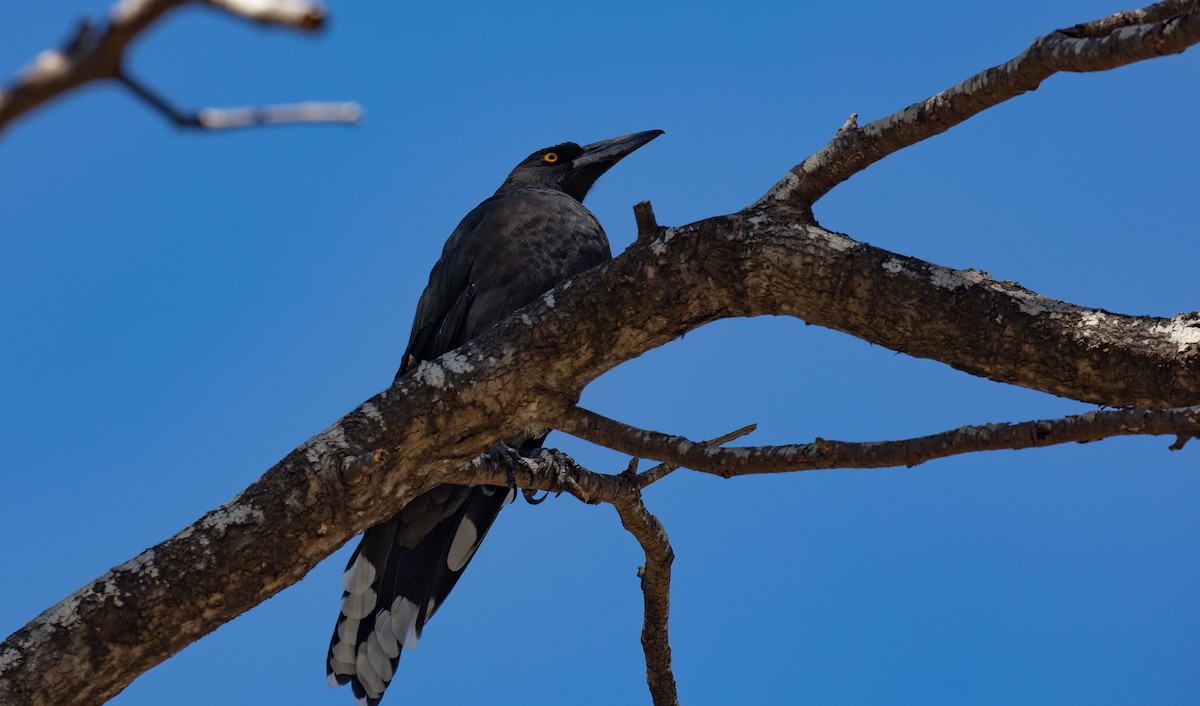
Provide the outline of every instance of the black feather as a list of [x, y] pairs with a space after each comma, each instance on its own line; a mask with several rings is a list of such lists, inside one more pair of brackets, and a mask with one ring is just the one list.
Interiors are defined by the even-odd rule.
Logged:
[[[580, 203], [596, 179], [620, 159], [661, 133], [655, 130], [582, 147], [570, 142], [535, 152], [517, 166], [494, 195], [467, 214], [451, 234], [421, 296], [397, 378], [409, 373], [415, 366], [457, 348], [560, 283], [611, 258], [609, 242], [597, 219]], [[371, 588], [353, 596], [350, 612], [362, 607], [353, 645], [341, 645], [340, 629], [349, 619], [343, 612], [336, 623], [326, 663], [331, 682], [350, 683], [357, 700], [376, 706], [381, 696], [362, 679], [356, 664], [354, 674], [334, 671], [334, 650], [345, 656], [353, 646], [355, 654], [377, 636], [377, 617], [396, 606], [400, 597], [416, 606], [415, 637], [438, 610], [459, 579], [504, 504], [511, 496], [506, 487], [441, 485], [414, 499], [390, 520], [366, 531], [347, 568], [361, 558], [374, 570]], [[467, 521], [476, 529], [469, 553], [459, 546], [455, 568], [448, 563], [456, 536]], [[523, 434], [505, 441], [526, 453], [540, 446], [545, 435]], [[400, 657], [389, 657], [393, 675]], [[547, 151], [555, 152], [554, 159], [544, 159]], [[384, 689], [390, 680], [381, 674]]]

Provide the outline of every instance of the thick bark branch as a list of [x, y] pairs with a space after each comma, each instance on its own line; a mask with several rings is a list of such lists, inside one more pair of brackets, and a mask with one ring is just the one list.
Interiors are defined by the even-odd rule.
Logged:
[[1023, 93], [1037, 89], [1044, 80], [1057, 72], [1090, 72], [1108, 70], [1150, 58], [1181, 52], [1200, 41], [1200, 12], [1193, 0], [1169, 0], [1137, 11], [1125, 12], [1051, 33], [1038, 39], [1018, 56], [1004, 64], [989, 68], [938, 94], [861, 128], [848, 122], [823, 149], [803, 161], [754, 205], [759, 207], [778, 202], [785, 202], [811, 216], [811, 206], [837, 185], [890, 154], [945, 131], [979, 113]]
[[[108, 22], [102, 28], [83, 21], [70, 42], [62, 50], [45, 50], [14, 80], [0, 92], [0, 132], [16, 118], [90, 81], [120, 78], [127, 48], [137, 37], [165, 14], [185, 4], [206, 4], [251, 21], [303, 30], [315, 30], [323, 24], [325, 12], [321, 5], [303, 0], [121, 0], [111, 9]], [[178, 117], [185, 115], [179, 111], [172, 117], [170, 105], [160, 99], [158, 109], [180, 124]], [[295, 107], [288, 107], [290, 120], [259, 121], [258, 125], [270, 122], [296, 122]], [[221, 124], [210, 125], [199, 119], [197, 127], [229, 127]], [[346, 112], [338, 112], [335, 122], [346, 122]], [[134, 92], [146, 101], [148, 97], [135, 88]]]
[[906, 440], [874, 442], [846, 442], [821, 439], [806, 444], [729, 448], [717, 447], [658, 432], [636, 428], [578, 407], [567, 410], [556, 428], [589, 441], [626, 453], [726, 477], [755, 474], [842, 468], [912, 467], [930, 460], [977, 451], [1026, 449], [1069, 443], [1085, 443], [1121, 435], [1171, 435], [1178, 439], [1169, 449], [1180, 449], [1186, 439], [1200, 436], [1200, 406], [1159, 410], [1137, 409], [1098, 411], [1057, 419], [963, 427], [936, 434]]
[[[669, 229], [604, 266], [562, 285], [464, 347], [426, 363], [288, 455], [246, 491], [179, 534], [106, 574], [42, 614], [0, 645], [0, 700], [32, 705], [101, 703], [146, 669], [295, 581], [356, 533], [389, 517], [422, 489], [517, 430], [561, 418], [585, 385], [606, 371], [707, 322], [732, 316], [785, 314], [840, 328], [877, 342], [999, 379], [1082, 399], [1115, 404], [1181, 405], [1200, 400], [1200, 329], [1186, 316], [1171, 320], [1119, 316], [1041, 299], [1019, 287], [893, 255], [785, 217], [759, 213], [712, 219], [686, 228]], [[376, 449], [388, 450], [391, 460], [353, 486], [342, 481], [344, 463]]]
[[[389, 517], [422, 489], [516, 430], [560, 418], [585, 385], [606, 371], [707, 322], [732, 316], [785, 314], [845, 330], [875, 342], [991, 377], [1082, 399], [1113, 404], [1184, 405], [1200, 399], [1200, 330], [1188, 316], [1169, 320], [1121, 316], [1047, 300], [1012, 285], [894, 255], [780, 215], [762, 212], [712, 219], [684, 228], [669, 229], [604, 266], [562, 285], [464, 347], [426, 363], [287, 456], [243, 493], [169, 540], [105, 575], [43, 614], [0, 645], [0, 699], [33, 705], [101, 703], [153, 665], [295, 581], [356, 533]], [[392, 460], [351, 487], [342, 481], [343, 463], [376, 449], [388, 450]]]
[[[89, 704], [104, 702], [142, 672], [293, 582], [356, 533], [389, 517], [425, 487], [451, 479], [463, 464], [518, 429], [565, 420], [584, 386], [608, 370], [711, 321], [735, 316], [784, 315], [836, 329], [911, 355], [935, 359], [976, 375], [1090, 402], [1121, 406], [1178, 407], [1200, 403], [1200, 315], [1166, 318], [1124, 316], [1056, 301], [972, 270], [953, 270], [874, 248], [807, 223], [801, 205], [886, 153], [945, 129], [1026, 86], [1009, 74], [1121, 65], [1197, 41], [1196, 15], [1162, 21], [1163, 4], [1142, 12], [1147, 21], [1092, 40], [1084, 32], [1064, 33], [1013, 61], [943, 95], [859, 131], [849, 122], [842, 138], [858, 147], [805, 160], [818, 176], [806, 187], [799, 172], [755, 209], [658, 232], [612, 262], [562, 285], [464, 347], [426, 363], [286, 456], [248, 489], [181, 532], [82, 588], [0, 643], [0, 703]], [[118, 75], [123, 50], [140, 31], [183, 0], [125, 0], [103, 31], [84, 30], [70, 48], [44, 56], [0, 98], [0, 125], [84, 82]], [[1194, 425], [1156, 432], [1162, 414], [1127, 411], [1095, 414], [1105, 422], [1073, 422], [1078, 429], [1119, 419], [1115, 433], [1195, 433]], [[704, 465], [712, 450], [695, 447], [670, 463]], [[589, 499], [603, 499], [609, 479], [587, 486], [585, 476], [576, 481]], [[856, 446], [825, 444], [846, 459]], [[263, 3], [225, 2], [223, 7], [260, 8]], [[1195, 424], [1195, 409], [1170, 411]], [[924, 460], [910, 451], [896, 462]], [[1020, 433], [1036, 440], [1036, 427]]]

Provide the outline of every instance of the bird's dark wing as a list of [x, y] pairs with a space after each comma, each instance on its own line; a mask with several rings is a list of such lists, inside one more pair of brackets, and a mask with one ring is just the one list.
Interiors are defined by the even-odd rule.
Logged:
[[445, 243], [442, 254], [430, 274], [429, 281], [418, 302], [408, 344], [404, 353], [396, 378], [408, 372], [418, 362], [436, 357], [456, 347], [466, 340], [462, 338], [463, 328], [476, 289], [471, 280], [471, 273], [477, 251], [473, 244], [477, 237], [476, 233], [495, 199], [488, 199], [466, 215]]
[[406, 373], [419, 361], [432, 359], [465, 343], [563, 281], [612, 258], [607, 237], [595, 217], [577, 201], [561, 192], [531, 189], [492, 197], [471, 211], [452, 233], [419, 301], [410, 338], [397, 378]]
[[[450, 592], [503, 505], [514, 496], [506, 487], [441, 485], [414, 499], [389, 521], [368, 529], [343, 574], [344, 597], [327, 658], [327, 674], [332, 685], [350, 683], [360, 704], [376, 705], [394, 674], [401, 647], [414, 647], [423, 627]], [[567, 278], [609, 259], [609, 244], [597, 220], [578, 201], [560, 192], [531, 189], [494, 196], [469, 213], [451, 235], [420, 299], [407, 349], [397, 378], [419, 363], [458, 347]], [[546, 432], [537, 430], [506, 441], [526, 452], [538, 447]]]

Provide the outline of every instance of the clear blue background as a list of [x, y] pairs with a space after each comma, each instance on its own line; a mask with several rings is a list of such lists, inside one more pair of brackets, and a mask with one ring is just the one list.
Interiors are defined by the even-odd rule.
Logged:
[[[180, 133], [114, 86], [91, 86], [17, 123], [0, 138], [0, 475], [0, 635], [231, 497], [287, 452], [390, 383], [427, 273], [451, 228], [529, 151], [563, 140], [590, 141], [653, 127], [668, 133], [605, 176], [589, 200], [619, 252], [634, 238], [631, 204], [651, 198], [662, 223], [680, 224], [744, 207], [858, 111], [864, 124], [1017, 54], [1038, 34], [1131, 7], [1129, 0], [1000, 3], [562, 3], [334, 3], [329, 30], [316, 37], [254, 27], [209, 10], [179, 11], [136, 45], [130, 69], [184, 106], [230, 106], [313, 99], [362, 101], [367, 119], [358, 127], [292, 127], [219, 134]], [[839, 471], [726, 481], [681, 471], [647, 492], [677, 551], [672, 624], [676, 675], [684, 704], [1195, 704], [1200, 697], [1199, 443], [1173, 454], [1161, 438], [956, 457], [911, 470]], [[822, 224], [874, 244], [946, 265], [979, 268], [1052, 297], [1128, 313], [1170, 316], [1197, 308], [1197, 50], [1100, 74], [1054, 76], [1040, 88], [870, 168], [818, 204]], [[406, 652], [385, 704], [607, 704], [648, 702], [640, 644], [639, 550], [610, 509], [563, 499], [508, 509], [417, 651]], [[753, 442], [896, 439], [963, 425], [1083, 412], [1088, 406], [986, 381], [787, 318], [723, 321], [620, 367], [587, 389], [586, 405], [634, 424], [704, 438], [757, 420]], [[141, 677], [112, 704], [351, 704], [350, 692], [326, 687], [323, 662], [338, 603], [346, 548], [300, 582]], [[0, 72], [7, 75], [65, 37], [75, 16], [106, 11], [108, 0], [12, 3], [0, 28]], [[596, 470], [620, 470], [626, 460], [556, 434], [551, 440]]]

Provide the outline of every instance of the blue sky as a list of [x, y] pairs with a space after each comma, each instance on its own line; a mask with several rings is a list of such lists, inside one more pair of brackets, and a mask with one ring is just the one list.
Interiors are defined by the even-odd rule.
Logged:
[[[367, 109], [360, 127], [294, 127], [221, 134], [180, 133], [114, 87], [90, 87], [16, 124], [0, 138], [0, 448], [0, 633], [7, 634], [68, 593], [224, 502], [294, 447], [391, 382], [426, 275], [451, 228], [529, 151], [567, 139], [584, 142], [655, 127], [668, 133], [610, 172], [588, 198], [618, 252], [634, 238], [631, 204], [651, 198], [661, 223], [680, 224], [744, 207], [831, 135], [851, 111], [869, 122], [1017, 54], [1038, 34], [1134, 6], [1116, 1], [1003, 3], [374, 3], [333, 3], [329, 29], [316, 38], [249, 26], [208, 10], [183, 10], [137, 44], [130, 70], [184, 106], [355, 99]], [[965, 456], [909, 470], [839, 471], [726, 481], [680, 471], [646, 493], [676, 546], [672, 641], [683, 703], [848, 704], [1195, 704], [1200, 687], [1198, 448], [1167, 452], [1168, 439], [1120, 439], [1082, 446]], [[1196, 141], [1188, 136], [1200, 109], [1196, 51], [1100, 74], [1052, 76], [1042, 87], [878, 164], [832, 192], [816, 209], [824, 226], [905, 254], [1017, 281], [1045, 295], [1121, 312], [1170, 316], [1197, 308]], [[563, 499], [507, 509], [417, 650], [406, 652], [385, 703], [647, 703], [639, 635], [638, 549], [610, 509]], [[1066, 415], [1088, 406], [990, 382], [786, 318], [719, 322], [618, 368], [587, 388], [584, 404], [631, 423], [702, 438], [758, 421], [751, 443], [902, 438], [967, 424]], [[139, 678], [112, 704], [351, 704], [350, 692], [326, 687], [322, 662], [340, 597], [345, 548], [303, 580]], [[0, 31], [0, 72], [8, 75], [63, 37], [79, 14], [105, 12], [108, 1], [64, 0], [7, 7]], [[620, 470], [626, 459], [557, 434], [550, 440], [596, 470]]]

